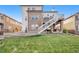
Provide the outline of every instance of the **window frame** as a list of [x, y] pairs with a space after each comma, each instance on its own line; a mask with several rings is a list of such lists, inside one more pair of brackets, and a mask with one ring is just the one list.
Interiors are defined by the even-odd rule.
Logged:
[[32, 20], [36, 20], [40, 17], [37, 16], [32, 16]]

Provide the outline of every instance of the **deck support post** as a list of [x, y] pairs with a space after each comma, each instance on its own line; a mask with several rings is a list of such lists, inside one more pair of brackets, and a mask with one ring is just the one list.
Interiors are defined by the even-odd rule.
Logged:
[[62, 34], [63, 30], [63, 21], [61, 19], [60, 24], [60, 31]]

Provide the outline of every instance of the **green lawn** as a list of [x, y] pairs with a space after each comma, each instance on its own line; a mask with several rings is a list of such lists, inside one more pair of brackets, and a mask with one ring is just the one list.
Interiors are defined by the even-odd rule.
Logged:
[[39, 35], [35, 36], [21, 37], [15, 37], [7, 38], [4, 40], [3, 41], [2, 45], [0, 42], [0, 52], [25, 52], [23, 53], [28, 52], [26, 53], [30, 52], [34, 52], [34, 53], [38, 52], [42, 53], [40, 52], [64, 52], [62, 53], [67, 52], [79, 52], [79, 36], [78, 35], [64, 34], [50, 34], [46, 35]]

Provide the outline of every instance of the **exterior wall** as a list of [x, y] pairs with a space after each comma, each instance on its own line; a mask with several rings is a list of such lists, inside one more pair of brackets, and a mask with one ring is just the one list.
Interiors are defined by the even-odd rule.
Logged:
[[76, 28], [75, 27], [75, 16], [73, 16], [69, 18], [64, 21], [63, 28], [71, 32], [75, 32]]
[[22, 21], [22, 32], [26, 32], [26, 28], [28, 32], [28, 14], [27, 9], [29, 9], [24, 6], [22, 6], [22, 16], [23, 14], [22, 18], [23, 16]]
[[24, 32], [28, 32], [28, 11], [27, 13], [28, 9], [31, 10], [42, 10], [42, 5], [22, 5], [22, 12], [23, 16], [22, 23], [22, 31]]
[[0, 23], [0, 35], [3, 35], [4, 32], [3, 29], [4, 26], [3, 23]]
[[54, 28], [59, 30], [60, 28], [60, 24], [59, 23], [55, 26], [56, 27]]
[[[37, 32], [38, 31], [38, 27], [42, 25], [51, 19], [50, 19], [53, 18], [54, 15], [57, 15], [58, 13], [57, 11], [46, 11], [46, 12], [43, 12], [43, 6], [42, 5], [24, 5], [22, 6], [22, 10], [23, 12], [22, 13], [23, 13], [23, 19], [22, 19], [22, 23], [23, 25], [22, 25], [22, 30], [23, 32]], [[32, 16], [36, 16], [37, 18], [36, 20], [32, 20]], [[51, 30], [53, 26], [54, 25], [50, 26]], [[45, 17], [46, 19], [44, 19]], [[36, 29], [34, 29], [36, 27]], [[34, 28], [33, 27], [34, 27]]]
[[[29, 12], [29, 18], [28, 25], [29, 27], [28, 28], [29, 32], [33, 32], [36, 31], [34, 32], [38, 31], [38, 27], [41, 26], [43, 24], [43, 20], [42, 11], [33, 11]], [[33, 16], [37, 17], [37, 19], [32, 19]], [[33, 29], [32, 25], [33, 26], [34, 24], [34, 27], [35, 29]], [[35, 27], [36, 25], [37, 27], [36, 28]]]
[[75, 15], [75, 21], [76, 33], [79, 34], [79, 14]]
[[20, 23], [13, 19], [5, 15], [1, 14], [0, 15], [1, 17], [2, 15], [2, 19], [0, 16], [1, 20], [3, 20], [4, 28], [4, 32], [20, 32], [22, 27], [21, 28], [21, 23]]
[[0, 23], [4, 23], [3, 17], [4, 16], [0, 15]]
[[26, 12], [29, 8], [29, 10], [42, 10], [42, 5], [22, 5], [22, 7]]

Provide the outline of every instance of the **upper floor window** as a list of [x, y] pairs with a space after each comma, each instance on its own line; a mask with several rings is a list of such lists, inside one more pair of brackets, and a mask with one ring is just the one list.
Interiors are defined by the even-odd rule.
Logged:
[[46, 15], [49, 16], [49, 14]]
[[50, 16], [50, 19], [54, 18], [52, 17], [54, 16]]
[[32, 16], [32, 20], [34, 20], [38, 19], [38, 16]]
[[0, 19], [4, 19], [4, 16], [0, 16]]
[[35, 8], [33, 7], [29, 7], [28, 10], [35, 10]]
[[27, 9], [30, 10], [30, 8]]
[[44, 20], [49, 20], [49, 17], [44, 17]]
[[33, 10], [35, 10], [34, 6], [32, 9]]

